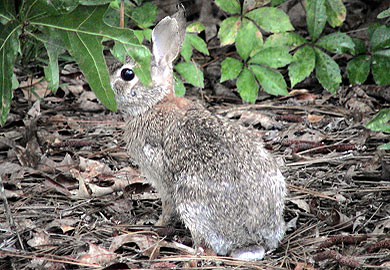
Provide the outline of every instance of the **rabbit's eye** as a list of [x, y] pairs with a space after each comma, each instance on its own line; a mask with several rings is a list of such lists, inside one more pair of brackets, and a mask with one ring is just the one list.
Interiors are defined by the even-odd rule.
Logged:
[[121, 78], [125, 81], [130, 81], [134, 79], [135, 75], [135, 74], [132, 69], [126, 68], [121, 71]]

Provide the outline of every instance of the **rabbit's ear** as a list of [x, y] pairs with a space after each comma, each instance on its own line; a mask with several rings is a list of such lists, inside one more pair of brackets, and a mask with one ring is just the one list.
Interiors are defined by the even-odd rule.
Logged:
[[177, 56], [180, 50], [185, 37], [185, 24], [184, 7], [180, 6], [178, 12], [171, 17], [167, 16], [159, 22], [153, 30], [152, 34], [153, 48], [153, 54], [156, 64], [160, 66], [168, 65], [170, 68], [172, 65], [172, 63]]

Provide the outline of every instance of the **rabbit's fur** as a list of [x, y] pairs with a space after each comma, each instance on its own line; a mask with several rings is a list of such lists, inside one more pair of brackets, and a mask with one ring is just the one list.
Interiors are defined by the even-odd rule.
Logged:
[[116, 96], [119, 109], [128, 117], [125, 135], [129, 154], [139, 166], [143, 175], [147, 178], [160, 194], [162, 200], [163, 212], [157, 225], [166, 225], [173, 215], [178, 215], [191, 232], [195, 245], [212, 248], [217, 254], [252, 260], [262, 259], [266, 250], [276, 248], [285, 232], [285, 223], [283, 219], [284, 202], [286, 194], [285, 181], [275, 161], [256, 136], [243, 127], [232, 123], [207, 111], [203, 106], [175, 96], [173, 88], [172, 63], [178, 54], [184, 38], [184, 15], [182, 9], [176, 15], [164, 19], [153, 29], [153, 59], [151, 65], [153, 88], [147, 88], [135, 77], [127, 81], [120, 76], [124, 69], [134, 67], [136, 62], [130, 61], [123, 65], [118, 63], [110, 66], [111, 84]]

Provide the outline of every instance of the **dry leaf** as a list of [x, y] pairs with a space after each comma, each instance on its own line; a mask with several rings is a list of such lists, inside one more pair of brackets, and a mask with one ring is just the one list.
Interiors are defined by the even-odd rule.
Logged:
[[373, 234], [383, 234], [385, 230], [389, 230], [390, 228], [390, 218], [388, 218], [380, 222], [378, 222], [378, 223], [375, 227], [374, 232], [373, 230]]
[[312, 94], [306, 89], [292, 89], [294, 90], [290, 91], [288, 96], [282, 97], [278, 99], [280, 100], [284, 100], [294, 98], [298, 100], [307, 101], [313, 101], [319, 96], [317, 95]]
[[36, 100], [32, 106], [29, 110], [27, 114], [32, 118], [36, 118], [40, 116], [41, 112], [40, 114], [40, 100]]
[[71, 196], [71, 194], [69, 190], [64, 186], [56, 181], [48, 177], [46, 177], [45, 180], [45, 185], [52, 188], [61, 194], [62, 194], [66, 196]]
[[118, 255], [105, 249], [97, 245], [93, 244], [89, 244], [89, 249], [88, 253], [78, 258], [82, 263], [86, 263], [102, 265], [106, 264], [111, 261], [115, 259]]
[[49, 230], [55, 228], [59, 228], [64, 232], [62, 233], [66, 233], [66, 232], [74, 229], [74, 225], [78, 223], [80, 221], [76, 219], [67, 218], [63, 218], [61, 219], [56, 219], [49, 223], [45, 228], [47, 230]]
[[278, 124], [277, 122], [273, 121], [273, 119], [266, 115], [258, 112], [244, 111], [241, 115], [239, 122], [244, 123], [244, 124], [253, 126], [259, 124], [266, 129], [270, 129], [274, 127]]
[[30, 79], [25, 81], [20, 82], [20, 83], [19, 87], [22, 89], [25, 99], [29, 99], [30, 97], [30, 100], [34, 101], [38, 100], [36, 96], [33, 94], [31, 89], [33, 88], [34, 92], [41, 98], [43, 98], [51, 92], [48, 89], [48, 83], [42, 77], [40, 78], [35, 78], [31, 80]]
[[293, 200], [289, 200], [293, 203], [298, 206], [298, 208], [302, 209], [303, 210], [308, 213], [310, 213], [310, 208], [309, 204], [305, 201], [300, 199], [295, 200], [291, 199]]
[[147, 256], [151, 259], [153, 259], [159, 256], [160, 251], [160, 247], [161, 245], [159, 239], [156, 235], [151, 235], [135, 233], [131, 233], [129, 234], [121, 235], [114, 238], [112, 242], [110, 247], [110, 251], [113, 252], [126, 243], [135, 243], [140, 248], [142, 253]]
[[307, 120], [311, 123], [318, 123], [322, 121], [324, 117], [324, 115], [310, 115], [310, 113], [307, 117]]
[[4, 190], [5, 192], [5, 196], [7, 199], [12, 198], [20, 198], [24, 196], [24, 194], [22, 190], [10, 190], [6, 189]]
[[294, 270], [313, 270], [317, 268], [313, 267], [313, 265], [306, 263], [302, 262], [298, 262], [295, 267]]
[[334, 208], [331, 214], [327, 219], [326, 221], [329, 225], [334, 226], [341, 225], [346, 226], [349, 222], [351, 226], [352, 225], [352, 221], [351, 218], [350, 218], [339, 211], [335, 209]]
[[49, 235], [46, 231], [42, 230], [38, 232], [33, 234], [33, 238], [27, 241], [27, 244], [31, 247], [36, 247], [49, 245], [50, 241], [50, 239]]
[[168, 262], [159, 262], [151, 264], [151, 269], [176, 269], [177, 267], [174, 263]]

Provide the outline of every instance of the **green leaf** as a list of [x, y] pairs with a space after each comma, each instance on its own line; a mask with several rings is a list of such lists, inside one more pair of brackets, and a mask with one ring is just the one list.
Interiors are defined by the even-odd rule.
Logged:
[[133, 32], [134, 34], [137, 38], [139, 43], [142, 43], [144, 39], [144, 37], [143, 30], [134, 30]]
[[241, 21], [239, 17], [230, 17], [221, 22], [220, 27], [218, 34], [218, 38], [220, 39], [221, 46], [229, 45], [235, 42], [236, 37], [241, 24]]
[[[129, 29], [123, 29], [111, 27], [104, 23], [103, 18], [108, 6], [107, 4], [103, 6], [79, 6], [69, 14], [58, 16], [47, 16], [34, 19], [31, 20], [31, 24], [45, 27], [49, 27], [58, 29], [78, 35], [86, 35], [91, 37], [84, 36], [87, 41], [92, 39], [93, 35], [98, 38], [111, 39], [115, 41], [115, 43], [122, 43], [123, 48], [139, 65], [134, 70], [138, 77], [146, 86], [151, 82], [150, 73], [150, 59], [151, 55], [149, 50], [145, 47], [139, 44], [138, 40], [134, 34], [134, 32]], [[104, 100], [103, 103], [111, 109], [115, 109], [115, 100]], [[97, 51], [90, 47], [95, 46], [94, 41], [90, 44], [83, 44], [84, 48], [92, 52], [97, 53]], [[113, 95], [106, 93], [97, 93], [98, 98], [106, 96], [110, 99]], [[96, 89], [97, 92], [102, 91], [106, 91], [106, 86]], [[92, 58], [98, 58], [101, 56], [93, 55]], [[71, 44], [68, 43], [67, 47], [70, 48]]]
[[249, 60], [249, 63], [262, 64], [267, 65], [273, 68], [279, 68], [285, 66], [290, 63], [292, 62], [293, 58], [289, 53], [288, 48], [284, 47], [268, 47], [270, 48], [265, 48], [259, 52]]
[[189, 33], [187, 33], [184, 40], [180, 53], [182, 55], [186, 62], [190, 62], [190, 61], [192, 54], [192, 47], [193, 47], [199, 51], [209, 56], [209, 52], [207, 48], [207, 44], [204, 41], [204, 40], [199, 37], [195, 34]]
[[115, 111], [116, 109], [116, 105], [114, 93], [111, 87], [108, 73], [103, 53], [103, 47], [101, 43], [102, 39], [101, 37], [79, 33], [67, 32], [67, 34], [70, 46], [69, 51], [75, 59], [86, 78], [93, 91], [94, 91], [99, 100], [109, 109]]
[[176, 71], [183, 77], [185, 81], [197, 87], [203, 88], [204, 87], [204, 83], [203, 72], [193, 63], [181, 62], [175, 66]]
[[221, 83], [227, 80], [235, 79], [240, 73], [242, 69], [243, 65], [243, 63], [242, 62], [238, 60], [233, 58], [227, 57], [226, 59], [222, 61], [221, 66], [221, 77], [220, 81]]
[[21, 21], [28, 21], [31, 19], [40, 17], [48, 15], [54, 15], [58, 16], [59, 15], [68, 13], [75, 9], [79, 3], [78, 1], [74, 0], [65, 1], [57, 0], [46, 1], [42, 0], [36, 1], [38, 0], [25, 0], [21, 6], [20, 4], [20, 9], [18, 13], [20, 17]]
[[327, 21], [333, 28], [341, 26], [344, 21], [345, 21], [346, 17], [346, 8], [342, 0], [326, 0], [325, 4], [326, 6]]
[[370, 41], [372, 38], [373, 34], [376, 30], [377, 29], [381, 26], [383, 25], [378, 22], [375, 22], [369, 25], [367, 30], [369, 37]]
[[[58, 31], [67, 47], [70, 53], [76, 60], [95, 94], [108, 109], [116, 111], [116, 104], [113, 91], [112, 91], [103, 54], [103, 47], [101, 43], [105, 33], [107, 37], [115, 35], [116, 28], [112, 28], [103, 23], [103, 16], [108, 7], [107, 5], [94, 7], [80, 6], [70, 13], [62, 16], [48, 16], [35, 19], [30, 22], [33, 24], [60, 29], [66, 31]], [[128, 37], [120, 36], [120, 39], [129, 41]], [[133, 34], [132, 36], [136, 40]]]
[[254, 76], [251, 71], [246, 68], [244, 68], [238, 77], [236, 84], [237, 85], [237, 89], [242, 99], [249, 102], [254, 103], [255, 103], [256, 100], [258, 95], [258, 91], [259, 87]]
[[311, 74], [315, 67], [315, 53], [312, 47], [308, 46], [306, 46], [297, 50], [293, 57], [293, 62], [288, 66], [289, 75], [291, 83], [291, 88], [292, 88], [298, 83], [302, 81]]
[[390, 132], [390, 108], [385, 108], [387, 109], [382, 109], [367, 123], [366, 128], [367, 128], [374, 131]]
[[377, 17], [378, 19], [382, 19], [385, 18], [390, 17], [390, 8], [388, 9], [383, 11], [379, 13]]
[[371, 39], [371, 49], [374, 51], [390, 46], [390, 28], [389, 28], [384, 25], [383, 25], [379, 27], [373, 32]]
[[14, 72], [12, 75], [12, 78], [11, 89], [17, 89], [19, 86], [19, 82]]
[[372, 71], [375, 82], [379, 85], [383, 85], [390, 84], [390, 78], [389, 74], [390, 66], [390, 57], [387, 57], [382, 55], [378, 55], [374, 54], [372, 58]]
[[176, 96], [177, 96], [181, 97], [185, 95], [186, 91], [186, 89], [183, 82], [180, 79], [177, 75], [178, 74], [174, 73], [174, 78], [175, 82], [174, 87]]
[[271, 0], [271, 6], [274, 7], [279, 5], [287, 1], [288, 0]]
[[89, 5], [94, 6], [99, 5], [103, 5], [111, 2], [113, 0], [79, 0], [80, 4], [85, 5]]
[[134, 21], [139, 27], [144, 29], [149, 27], [153, 25], [156, 18], [157, 12], [157, 7], [151, 2], [145, 2], [142, 6], [135, 8], [131, 14], [131, 17]]
[[190, 62], [190, 61], [192, 54], [192, 48], [189, 36], [190, 34], [187, 33], [185, 36], [184, 43], [183, 41], [182, 47], [180, 53], [183, 57], [186, 62]]
[[349, 80], [351, 84], [361, 84], [365, 82], [370, 72], [371, 61], [371, 57], [368, 55], [361, 55], [354, 58], [348, 62], [347, 67], [347, 75]]
[[241, 57], [242, 59], [246, 61], [250, 55], [252, 51], [256, 48], [261, 48], [263, 44], [262, 34], [254, 24], [254, 23], [244, 18], [237, 35], [236, 41], [235, 45], [238, 53]]
[[137, 37], [139, 43], [141, 44], [143, 41], [145, 39], [149, 41], [151, 41], [152, 30], [148, 28], [147, 29], [139, 30], [133, 30], [134, 35]]
[[1, 0], [0, 3], [0, 23], [5, 24], [12, 20], [15, 20], [16, 18], [15, 5], [15, 1], [3, 0]]
[[193, 23], [188, 26], [187, 25], [186, 32], [189, 33], [198, 33], [198, 34], [204, 30], [205, 30], [205, 26], [201, 23], [199, 22], [195, 22]]
[[274, 95], [280, 95], [284, 96], [288, 94], [287, 87], [287, 85], [282, 75], [278, 72], [272, 69], [266, 67], [255, 65], [250, 65], [251, 70], [252, 70], [260, 84], [264, 89], [267, 93]]
[[139, 44], [137, 39], [132, 30], [112, 27], [109, 26], [103, 22], [103, 17], [108, 5], [103, 6], [78, 6], [75, 10], [68, 14], [59, 16], [47, 16], [33, 19], [29, 22], [33, 25], [37, 25], [54, 28], [62, 30], [102, 37], [105, 39], [111, 39], [119, 42], [148, 50], [147, 48]]
[[353, 41], [355, 45], [354, 54], [357, 55], [362, 54], [367, 52], [367, 48], [364, 42], [361, 40], [357, 38], [352, 38]]
[[250, 11], [245, 15], [250, 18], [256, 22], [261, 28], [269, 32], [276, 33], [290, 31], [295, 29], [292, 25], [288, 16], [285, 12], [280, 9], [271, 7], [263, 7]]
[[272, 35], [267, 38], [264, 44], [264, 47], [273, 47], [284, 46], [289, 47], [289, 50], [292, 50], [299, 46], [303, 45], [303, 44], [307, 43], [307, 40], [299, 35], [293, 32], [287, 32], [283, 33], [276, 33]]
[[20, 33], [20, 25], [13, 23], [9, 23], [0, 28], [0, 95], [0, 125], [2, 125], [6, 122], [10, 109], [11, 101], [13, 96], [12, 89], [12, 77], [14, 76], [13, 71], [18, 52], [20, 46], [18, 37]]
[[207, 48], [207, 45], [203, 39], [202, 39], [198, 36], [194, 34], [189, 34], [185, 35], [188, 36], [191, 44], [195, 49], [203, 53], [204, 54], [209, 55], [209, 52]]
[[309, 33], [313, 41], [315, 41], [321, 34], [325, 26], [327, 17], [326, 12], [325, 0], [306, 0], [306, 20]]
[[143, 32], [144, 36], [146, 40], [151, 41], [152, 33], [152, 29], [144, 29]]
[[243, 7], [243, 12], [244, 14], [251, 10], [259, 7], [264, 6], [269, 3], [270, 3], [271, 0], [244, 0]]
[[48, 81], [49, 89], [55, 93], [59, 86], [59, 77], [58, 56], [66, 51], [62, 44], [62, 37], [55, 29], [49, 28], [42, 28], [43, 34], [46, 38], [44, 45], [46, 49], [48, 54], [49, 60], [48, 66], [44, 67], [45, 79]]
[[236, 14], [241, 12], [241, 9], [239, 1], [235, 0], [215, 0], [216, 5], [221, 9], [224, 11], [232, 14]]
[[339, 88], [342, 78], [340, 73], [340, 69], [337, 63], [328, 55], [315, 47], [316, 61], [316, 76], [319, 81], [323, 87], [327, 90], [332, 93], [336, 93]]
[[383, 144], [377, 147], [378, 150], [390, 150], [390, 143], [385, 143], [387, 144]]
[[340, 54], [351, 51], [353, 54], [354, 50], [355, 44], [352, 39], [352, 38], [347, 35], [348, 34], [337, 32], [321, 37], [315, 44], [319, 46], [334, 53]]
[[386, 49], [384, 50], [375, 51], [374, 54], [374, 55], [381, 56], [390, 57], [390, 49]]

